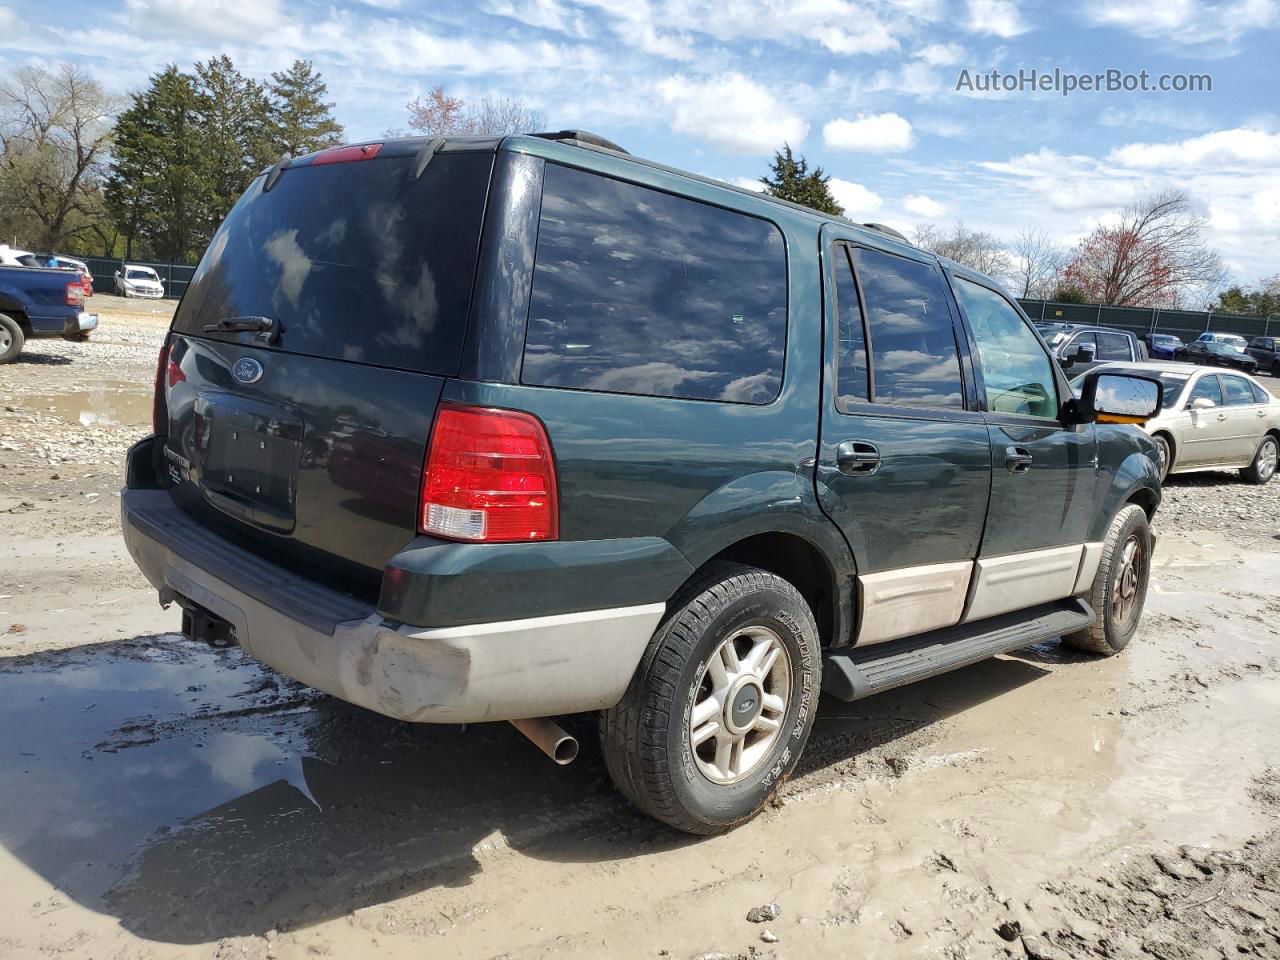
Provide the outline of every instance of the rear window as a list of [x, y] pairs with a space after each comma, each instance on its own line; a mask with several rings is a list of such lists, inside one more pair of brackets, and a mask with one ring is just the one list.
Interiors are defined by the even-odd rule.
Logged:
[[283, 326], [278, 350], [444, 375], [456, 374], [465, 333], [492, 154], [464, 153], [436, 155], [418, 180], [411, 180], [412, 156], [288, 168], [266, 194], [260, 176], [231, 211], [205, 253], [175, 317], [174, 330], [195, 336], [258, 344], [251, 333], [206, 333], [203, 327], [231, 317], [271, 317]]
[[554, 164], [547, 163], [522, 373], [522, 383], [621, 393], [760, 404], [773, 400], [780, 391], [786, 330], [786, 261], [782, 236], [774, 225], [750, 216]]

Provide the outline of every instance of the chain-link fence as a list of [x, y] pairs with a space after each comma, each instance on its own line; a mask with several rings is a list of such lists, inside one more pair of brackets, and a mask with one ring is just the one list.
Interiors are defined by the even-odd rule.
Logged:
[[1241, 316], [1205, 311], [1190, 311], [1149, 308], [1118, 307], [1095, 304], [1070, 304], [1034, 299], [1019, 299], [1019, 303], [1033, 321], [1059, 322], [1107, 326], [1126, 330], [1138, 335], [1157, 332], [1175, 335], [1185, 341], [1193, 340], [1208, 331], [1240, 334], [1248, 338], [1272, 335], [1271, 324], [1276, 323], [1276, 335], [1280, 335], [1280, 316]]

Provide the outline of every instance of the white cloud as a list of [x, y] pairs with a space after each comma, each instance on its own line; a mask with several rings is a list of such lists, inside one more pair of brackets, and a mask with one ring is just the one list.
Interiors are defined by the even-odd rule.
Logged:
[[1135, 143], [1119, 148], [1111, 153], [1111, 159], [1127, 167], [1184, 169], [1191, 168], [1221, 168], [1235, 164], [1254, 165], [1260, 164], [1280, 168], [1280, 133], [1272, 134], [1257, 130], [1238, 128], [1214, 132], [1173, 143]]
[[823, 141], [829, 149], [857, 152], [899, 152], [907, 149], [914, 143], [911, 125], [906, 119], [895, 113], [859, 114], [855, 120], [836, 118], [823, 126]]
[[810, 35], [829, 50], [839, 54], [875, 54], [898, 49], [900, 43], [888, 26], [873, 16], [855, 19], [851, 23], [857, 26], [852, 30], [846, 25], [829, 24], [815, 29]]
[[1030, 27], [1024, 22], [1016, 0], [968, 0], [967, 8], [968, 18], [965, 26], [971, 32], [992, 35], [1007, 39], [1017, 36], [1028, 31]]
[[859, 183], [831, 176], [828, 182], [828, 186], [834, 198], [844, 209], [844, 216], [854, 220], [860, 220], [874, 215], [882, 206], [882, 197]]
[[753, 192], [764, 192], [764, 184], [757, 178], [741, 176], [729, 177], [727, 182], [742, 189], [749, 190]]
[[1164, 40], [1185, 45], [1231, 42], [1250, 31], [1274, 26], [1280, 19], [1280, 2], [1276, 0], [1235, 0], [1231, 2], [1204, 2], [1200, 0], [1161, 0], [1157, 4], [1146, 0], [1093, 0], [1083, 6], [1082, 11], [1087, 21], [1095, 25], [1121, 28], [1146, 39]]
[[787, 107], [766, 87], [739, 73], [733, 72], [704, 79], [677, 75], [669, 77], [658, 85], [659, 94], [671, 113], [671, 125], [675, 131], [696, 137], [730, 152], [757, 154], [768, 154], [785, 142], [795, 146], [803, 141], [808, 132], [808, 122]]
[[[528, 26], [571, 35], [577, 37], [586, 36], [587, 30], [582, 13], [571, 9], [559, 0], [491, 0], [483, 9], [492, 15], [515, 20]], [[389, 0], [398, 6], [400, 0]]]
[[948, 66], [958, 64], [967, 55], [964, 47], [955, 43], [935, 43], [916, 51], [913, 56], [933, 66]]
[[918, 194], [905, 197], [903, 201], [903, 208], [909, 213], [927, 219], [936, 219], [942, 217], [947, 209], [941, 204], [926, 195]]
[[222, 39], [252, 40], [278, 29], [287, 21], [278, 0], [124, 0], [128, 23], [135, 29], [152, 35], [159, 30], [167, 34]]

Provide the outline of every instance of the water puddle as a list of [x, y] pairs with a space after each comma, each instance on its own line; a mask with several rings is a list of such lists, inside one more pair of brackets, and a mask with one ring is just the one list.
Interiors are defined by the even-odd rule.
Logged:
[[122, 427], [146, 426], [152, 422], [152, 398], [149, 392], [139, 392], [139, 385], [133, 381], [106, 380], [92, 383], [87, 389], [63, 394], [25, 397], [25, 405], [46, 413], [51, 413], [68, 422], [87, 427], [101, 426]]

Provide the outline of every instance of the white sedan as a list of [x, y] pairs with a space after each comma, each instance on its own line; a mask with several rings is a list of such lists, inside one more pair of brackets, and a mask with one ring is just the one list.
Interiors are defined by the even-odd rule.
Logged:
[[163, 283], [153, 268], [126, 263], [122, 270], [115, 272], [115, 294], [126, 297], [135, 296], [139, 297], [162, 298], [164, 294]]
[[[1168, 474], [1212, 470], [1239, 469], [1244, 480], [1265, 485], [1276, 472], [1280, 448], [1280, 402], [1252, 377], [1240, 372], [1174, 362], [1136, 364], [1112, 363], [1095, 367], [1092, 372], [1104, 369], [1153, 377], [1163, 384], [1163, 405], [1160, 414], [1142, 427], [1155, 439], [1160, 455], [1161, 480]], [[1071, 381], [1077, 389], [1080, 378]]]

